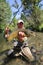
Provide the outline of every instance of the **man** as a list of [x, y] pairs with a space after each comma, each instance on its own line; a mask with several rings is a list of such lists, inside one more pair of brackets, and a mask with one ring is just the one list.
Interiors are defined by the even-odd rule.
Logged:
[[[27, 31], [24, 26], [24, 21], [23, 20], [19, 20], [17, 24], [18, 29], [17, 27], [16, 31], [9, 35], [8, 40], [9, 41], [13, 40], [12, 39], [16, 39], [16, 41], [14, 40], [14, 48], [9, 51], [8, 54], [9, 56], [12, 52], [13, 54], [13, 50], [15, 53], [15, 50], [19, 50], [19, 53], [21, 51], [20, 55], [21, 54], [23, 53], [25, 57], [26, 56], [27, 59], [31, 61], [34, 61], [34, 58], [29, 48], [28, 47], [28, 36], [30, 36], [27, 32]], [[18, 56], [17, 54], [16, 56]]]

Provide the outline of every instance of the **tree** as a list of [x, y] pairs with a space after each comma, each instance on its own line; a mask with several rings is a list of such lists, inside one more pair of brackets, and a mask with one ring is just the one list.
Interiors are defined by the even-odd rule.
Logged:
[[0, 0], [0, 29], [2, 29], [7, 25], [5, 24], [9, 23], [11, 16], [12, 15], [10, 7], [8, 3], [6, 3], [6, 0]]
[[[20, 0], [21, 1], [21, 4], [19, 8], [19, 4], [18, 4], [17, 0], [14, 0], [15, 4], [11, 5], [18, 10], [14, 12], [14, 18], [20, 10], [21, 8], [24, 8], [22, 9], [23, 15], [21, 14], [21, 18], [25, 17], [26, 19], [25, 20], [27, 19], [27, 20], [30, 20], [30, 22], [28, 21], [30, 27], [34, 28], [34, 29], [39, 30], [39, 27], [41, 23], [41, 20], [43, 20], [41, 19], [41, 9], [40, 8], [41, 8], [41, 6], [43, 6], [43, 5], [39, 4], [42, 0]], [[24, 16], [24, 15], [26, 15]], [[23, 19], [24, 20], [24, 19]], [[31, 20], [30, 19], [31, 19]]]
[[29, 18], [29, 16], [31, 20], [32, 19], [31, 21], [34, 23], [30, 24], [31, 26], [37, 30], [38, 30], [41, 23], [41, 12], [39, 2], [40, 4], [41, 0], [22, 0], [22, 3], [24, 7], [23, 11], [22, 11], [26, 16], [27, 17]]

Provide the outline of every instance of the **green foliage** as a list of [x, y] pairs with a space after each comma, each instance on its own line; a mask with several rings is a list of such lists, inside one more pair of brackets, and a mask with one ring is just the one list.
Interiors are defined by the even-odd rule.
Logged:
[[13, 21], [14, 27], [15, 27], [17, 23], [17, 19], [14, 17], [12, 21]]
[[[42, 1], [40, 0], [23, 0], [22, 3], [24, 6], [24, 11], [23, 11], [27, 18], [27, 19], [31, 21], [28, 21], [29, 25], [29, 29], [30, 28], [34, 29], [38, 31], [41, 29], [39, 28], [43, 21], [43, 15], [42, 17], [43, 13], [41, 9], [40, 11], [39, 3]], [[28, 15], [25, 14], [28, 13]], [[27, 10], [28, 10], [28, 11], [27, 12]], [[29, 12], [29, 10], [30, 10], [30, 11]], [[26, 12], [25, 13], [25, 11], [26, 11]], [[29, 16], [29, 14], [30, 14], [30, 15]], [[30, 19], [28, 19], [28, 18], [29, 18]]]
[[22, 0], [22, 4], [23, 4], [25, 9], [27, 9], [31, 6], [30, 5], [33, 7], [35, 5], [39, 5], [39, 2], [42, 0]]
[[1, 26], [0, 27], [1, 29], [5, 27], [8, 22], [10, 21], [11, 16], [11, 12], [8, 2], [7, 4], [5, 0], [0, 0], [0, 24]]
[[43, 23], [41, 23], [40, 27], [39, 25], [39, 30], [42, 31], [43, 31]]
[[16, 27], [17, 25], [17, 19], [14, 17], [12, 20], [11, 24], [9, 24], [9, 27], [12, 32]]
[[15, 30], [14, 29], [14, 24], [12, 23], [8, 26], [11, 31]]
[[27, 22], [29, 22], [24, 14], [21, 14], [21, 18], [24, 22], [25, 29], [26, 28], [30, 27], [29, 26], [29, 23]]

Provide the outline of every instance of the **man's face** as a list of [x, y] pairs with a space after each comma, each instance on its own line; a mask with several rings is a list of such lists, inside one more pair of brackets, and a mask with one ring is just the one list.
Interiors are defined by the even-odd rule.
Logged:
[[17, 24], [18, 26], [18, 28], [22, 28], [23, 27], [23, 23], [21, 22]]

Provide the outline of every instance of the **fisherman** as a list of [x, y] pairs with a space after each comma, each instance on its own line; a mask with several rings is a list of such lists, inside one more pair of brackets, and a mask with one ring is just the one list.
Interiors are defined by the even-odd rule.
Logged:
[[[17, 23], [17, 27], [18, 27], [16, 30], [16, 32], [13, 32], [10, 36], [9, 34], [8, 41], [9, 41], [13, 39], [14, 39], [14, 48], [10, 50], [9, 50], [8, 54], [9, 56], [12, 52], [13, 54], [13, 50], [15, 53], [15, 50], [19, 50], [19, 52], [22, 51], [22, 52], [30, 61], [34, 61], [34, 57], [31, 52], [28, 46], [28, 37], [31, 35], [27, 33], [27, 30], [25, 30], [24, 23], [24, 21], [23, 20], [19, 20]], [[16, 39], [18, 40], [15, 40]]]

